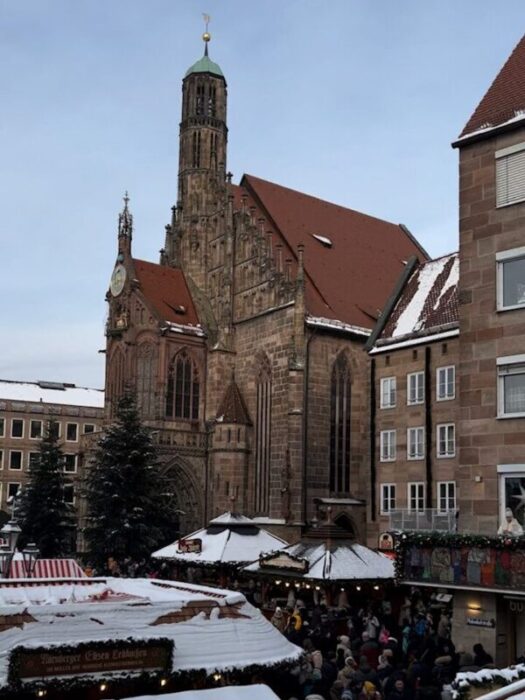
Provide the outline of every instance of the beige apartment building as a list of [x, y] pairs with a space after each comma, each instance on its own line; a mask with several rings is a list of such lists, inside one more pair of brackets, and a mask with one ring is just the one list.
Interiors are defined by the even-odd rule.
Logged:
[[50, 382], [28, 382], [0, 380], [0, 510], [8, 511], [8, 500], [27, 482], [30, 463], [38, 454], [40, 440], [44, 432], [46, 423], [52, 417], [59, 425], [59, 437], [65, 459], [64, 471], [71, 479], [72, 485], [67, 489], [66, 498], [75, 505], [76, 500], [75, 485], [82, 473], [85, 438], [101, 429], [104, 406], [104, 394], [101, 390], [78, 387], [73, 384]]

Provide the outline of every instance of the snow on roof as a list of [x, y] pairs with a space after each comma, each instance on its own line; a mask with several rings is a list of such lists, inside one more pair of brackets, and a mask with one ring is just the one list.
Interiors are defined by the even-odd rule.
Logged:
[[42, 381], [38, 382], [27, 382], [7, 380], [0, 380], [0, 400], [8, 400], [76, 406], [100, 408], [104, 408], [104, 394], [103, 390], [79, 387], [74, 384]]
[[[394, 566], [393, 561], [384, 555], [362, 545], [335, 543], [331, 547], [327, 547], [326, 543], [314, 543], [300, 542], [280, 550], [280, 552], [275, 552], [276, 556], [281, 552], [285, 552], [295, 557], [307, 560], [309, 565], [308, 571], [303, 574], [293, 571], [294, 578], [301, 578], [319, 580], [363, 580], [390, 579], [394, 577]], [[244, 570], [255, 572], [261, 569], [259, 561], [246, 566]]]
[[[481, 686], [486, 686], [488, 692], [482, 695], [476, 694], [477, 696], [486, 700], [498, 700], [501, 698], [508, 698], [514, 700], [525, 700], [525, 680], [523, 677], [525, 673], [525, 664], [516, 664], [515, 666], [499, 669], [491, 669], [487, 668], [477, 671], [463, 672], [457, 673], [453, 683], [453, 697], [457, 697], [461, 689], [466, 689], [470, 686], [476, 686], [476, 690]], [[494, 685], [503, 687], [498, 687], [494, 690], [489, 689]]]
[[[278, 697], [268, 686], [260, 684], [245, 686], [231, 686], [200, 690], [193, 690], [166, 694], [162, 695], [163, 700], [278, 700]], [[138, 696], [128, 700], [158, 700], [159, 695]]]
[[0, 687], [6, 685], [9, 655], [15, 646], [48, 648], [110, 640], [171, 638], [176, 642], [171, 673], [202, 669], [211, 672], [245, 668], [252, 665], [273, 665], [298, 658], [303, 651], [291, 643], [267, 621], [261, 612], [248, 603], [241, 593], [171, 581], [113, 578], [88, 579], [75, 583], [51, 582], [37, 579], [0, 582], [0, 617], [26, 615], [23, 627], [10, 626], [0, 631]]
[[309, 326], [338, 330], [368, 337], [371, 333], [370, 329], [357, 326], [332, 319], [307, 315], [306, 318], [306, 324]]
[[216, 563], [243, 564], [257, 560], [261, 554], [283, 548], [289, 543], [282, 539], [257, 526], [251, 519], [241, 515], [228, 512], [210, 521], [208, 528], [203, 528], [182, 539], [201, 539], [202, 545], [202, 552], [179, 552], [179, 540], [153, 553], [152, 557], [162, 559], [175, 559], [191, 563], [212, 564]]
[[407, 281], [385, 325], [377, 342], [377, 346], [407, 338], [412, 335], [428, 335], [458, 323], [457, 289], [459, 277], [459, 255], [455, 253], [424, 263], [416, 268]]

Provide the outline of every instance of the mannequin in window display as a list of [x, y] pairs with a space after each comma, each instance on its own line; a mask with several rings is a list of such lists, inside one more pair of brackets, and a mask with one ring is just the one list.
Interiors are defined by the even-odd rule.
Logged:
[[511, 508], [506, 508], [505, 512], [505, 516], [503, 521], [498, 530], [498, 535], [507, 536], [512, 536], [516, 537], [523, 536], [523, 528], [516, 518], [514, 517], [513, 512]]

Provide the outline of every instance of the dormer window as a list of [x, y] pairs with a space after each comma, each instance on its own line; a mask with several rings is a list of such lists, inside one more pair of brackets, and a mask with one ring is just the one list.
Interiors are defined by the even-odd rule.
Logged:
[[325, 247], [328, 248], [332, 248], [333, 244], [332, 240], [329, 238], [320, 234], [312, 234], [313, 237], [318, 241]]

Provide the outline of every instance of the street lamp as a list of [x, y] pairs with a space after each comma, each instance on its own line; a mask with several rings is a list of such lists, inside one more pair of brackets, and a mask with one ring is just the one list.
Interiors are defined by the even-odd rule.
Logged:
[[27, 578], [31, 578], [35, 568], [36, 562], [39, 556], [40, 552], [38, 548], [35, 543], [28, 543], [22, 551], [24, 569], [26, 574]]
[[4, 545], [0, 545], [0, 576], [3, 578], [8, 578], [9, 574], [9, 571], [14, 552], [12, 552], [7, 544], [2, 544]]
[[21, 533], [21, 529], [16, 520], [13, 518], [0, 529], [0, 535], [4, 541], [4, 544], [0, 548], [0, 572], [3, 578], [9, 578], [11, 564], [15, 553], [18, 540]]

